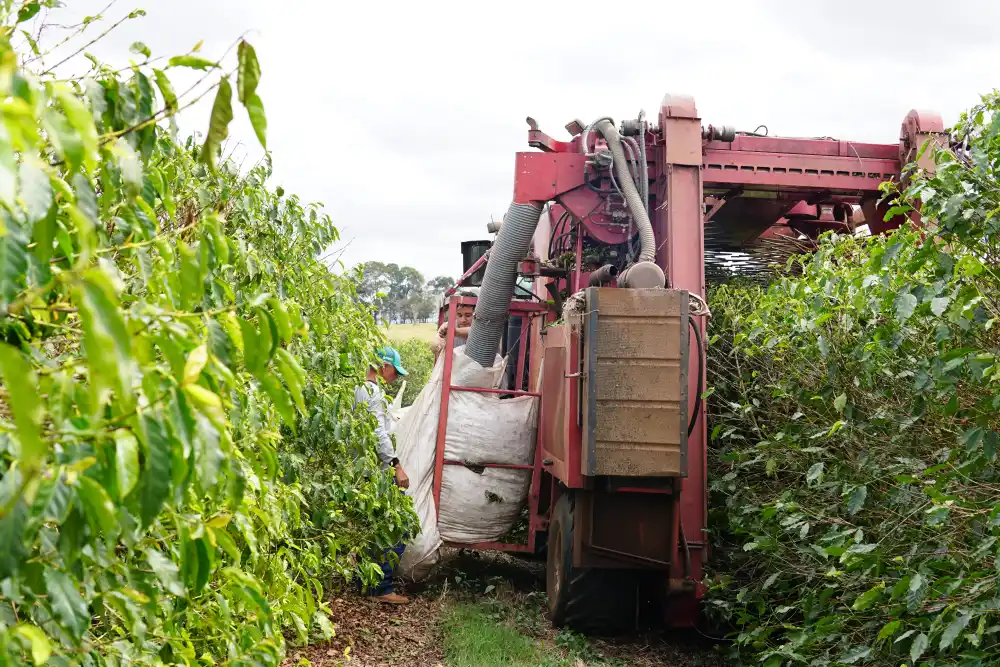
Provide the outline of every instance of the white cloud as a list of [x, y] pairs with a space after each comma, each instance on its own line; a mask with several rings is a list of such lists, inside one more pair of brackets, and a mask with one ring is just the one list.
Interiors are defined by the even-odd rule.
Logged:
[[[562, 127], [570, 118], [633, 117], [642, 106], [654, 118], [664, 92], [692, 94], [705, 121], [751, 129], [764, 122], [772, 133], [796, 136], [824, 135], [894, 144], [902, 118], [913, 107], [939, 110], [948, 122], [997, 83], [992, 65], [1000, 59], [1000, 44], [992, 34], [1000, 8], [993, 0], [966, 0], [943, 7], [933, 0], [917, 0], [905, 6], [876, 1], [728, 0], [687, 4], [657, 1], [613, 5], [586, 0], [570, 3], [516, 0], [499, 3], [385, 1], [377, 3], [307, 0], [148, 0], [147, 18], [127, 24], [93, 50], [102, 58], [127, 64], [129, 43], [140, 38], [158, 54], [175, 55], [205, 38], [204, 54], [216, 57], [247, 30], [262, 62], [261, 94], [267, 110], [277, 183], [311, 201], [323, 201], [351, 244], [343, 256], [347, 263], [376, 259], [412, 265], [428, 276], [460, 273], [460, 241], [484, 237], [487, 220], [502, 217], [512, 191], [514, 152], [527, 149], [525, 117], [531, 115], [550, 133], [563, 139]], [[259, 154], [250, 127], [238, 112], [232, 133], [252, 160]], [[64, 12], [82, 14], [100, 9], [100, 0], [74, 0]], [[184, 129], [205, 127], [207, 104], [188, 113]], [[115, 5], [108, 16], [120, 16], [132, 7]]]

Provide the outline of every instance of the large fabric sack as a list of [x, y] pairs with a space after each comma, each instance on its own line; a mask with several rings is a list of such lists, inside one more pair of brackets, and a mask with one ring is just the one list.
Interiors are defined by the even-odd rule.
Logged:
[[[396, 430], [397, 455], [410, 480], [410, 493], [421, 524], [420, 532], [407, 547], [400, 561], [401, 574], [415, 580], [425, 578], [437, 562], [442, 541], [465, 544], [497, 540], [510, 531], [520, 514], [527, 496], [531, 470], [480, 467], [485, 463], [532, 465], [534, 458], [538, 409], [537, 398], [524, 396], [500, 400], [496, 394], [451, 391], [444, 458], [469, 465], [445, 465], [442, 480], [440, 519], [435, 507], [433, 493], [434, 466], [440, 411], [444, 354], [440, 355], [426, 385], [398, 422]], [[502, 359], [498, 356], [493, 367], [484, 368], [464, 354], [464, 346], [454, 351], [452, 371], [452, 386], [494, 388], [502, 376]]]

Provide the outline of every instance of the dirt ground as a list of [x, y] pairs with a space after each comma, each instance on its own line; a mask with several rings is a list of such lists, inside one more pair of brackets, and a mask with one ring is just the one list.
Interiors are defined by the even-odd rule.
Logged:
[[544, 615], [544, 568], [541, 564], [525, 561], [500, 554], [476, 554], [468, 552], [449, 552], [434, 578], [419, 585], [401, 585], [399, 590], [412, 597], [409, 605], [394, 607], [349, 593], [334, 596], [329, 602], [337, 634], [334, 640], [302, 648], [290, 648], [284, 666], [293, 667], [304, 657], [314, 666], [384, 667], [388, 666], [427, 667], [447, 667], [445, 648], [449, 639], [445, 634], [442, 621], [456, 605], [480, 604], [496, 622], [512, 626], [538, 646], [551, 660], [547, 664], [575, 667], [607, 666], [664, 667], [709, 667], [724, 664], [711, 642], [695, 633], [678, 634], [649, 631], [612, 639], [592, 639], [553, 630]]
[[333, 599], [330, 603], [337, 635], [331, 642], [290, 650], [285, 664], [290, 666], [298, 664], [300, 658], [307, 658], [314, 666], [331, 667], [342, 665], [362, 667], [408, 666], [417, 667], [432, 667], [443, 664], [443, 651], [438, 620], [443, 606], [443, 601], [417, 595], [407, 606], [393, 607], [350, 594]]

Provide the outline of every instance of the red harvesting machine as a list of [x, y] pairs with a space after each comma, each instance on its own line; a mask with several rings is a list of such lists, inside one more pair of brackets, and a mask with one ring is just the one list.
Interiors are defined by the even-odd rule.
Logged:
[[[643, 599], [656, 598], [668, 627], [693, 627], [698, 621], [703, 567], [709, 555], [707, 516], [705, 373], [706, 280], [764, 269], [789, 240], [813, 239], [826, 230], [854, 231], [865, 223], [873, 235], [897, 227], [901, 219], [884, 220], [878, 184], [899, 176], [927, 140], [941, 140], [944, 129], [939, 115], [912, 110], [904, 120], [898, 144], [868, 144], [824, 138], [783, 138], [703, 124], [691, 97], [666, 95], [655, 125], [640, 115], [617, 126], [609, 118], [567, 124], [568, 142], [545, 135], [529, 117], [528, 152], [516, 153], [513, 201], [494, 240], [477, 260], [466, 251], [466, 273], [448, 293], [438, 322], [448, 321], [434, 482], [435, 501], [439, 501], [443, 466], [465, 463], [446, 459], [444, 445], [450, 393], [469, 390], [538, 397], [539, 418], [533, 466], [493, 465], [531, 470], [526, 539], [452, 546], [545, 555], [550, 613], [554, 624], [587, 632], [617, 629], [633, 624]], [[495, 389], [471, 389], [451, 385], [456, 308], [474, 304], [476, 313], [464, 353], [488, 367], [499, 349], [508, 361], [505, 385]], [[478, 284], [477, 297], [462, 295], [459, 286]]]

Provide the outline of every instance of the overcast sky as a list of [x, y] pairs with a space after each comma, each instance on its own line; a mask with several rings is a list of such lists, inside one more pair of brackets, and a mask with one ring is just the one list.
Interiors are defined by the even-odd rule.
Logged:
[[[118, 0], [105, 16], [116, 19], [139, 6], [148, 16], [127, 23], [89, 50], [113, 64], [128, 64], [128, 45], [141, 38], [158, 56], [181, 54], [203, 39], [202, 55], [216, 59], [244, 32], [256, 47], [263, 71], [259, 90], [268, 116], [268, 142], [274, 158], [275, 183], [307, 200], [323, 202], [342, 231], [345, 264], [377, 260], [414, 266], [427, 277], [461, 273], [460, 241], [485, 238], [487, 221], [501, 218], [511, 197], [514, 152], [527, 149], [525, 116], [533, 116], [548, 133], [564, 140], [567, 120], [635, 117], [641, 107], [655, 119], [664, 92], [693, 94], [704, 122], [750, 130], [764, 122], [773, 134], [895, 143], [903, 116], [913, 107], [938, 110], [949, 124], [982, 93], [1000, 85], [999, 1], [995, 0], [912, 0], [908, 3], [868, 0], [720, 0], [615, 3], [506, 0], [495, 2], [280, 0]], [[241, 108], [230, 133], [251, 160], [261, 154]], [[50, 17], [60, 21], [100, 11], [109, 0], [65, 0], [67, 7]], [[205, 129], [208, 104], [185, 111], [184, 130]]]

